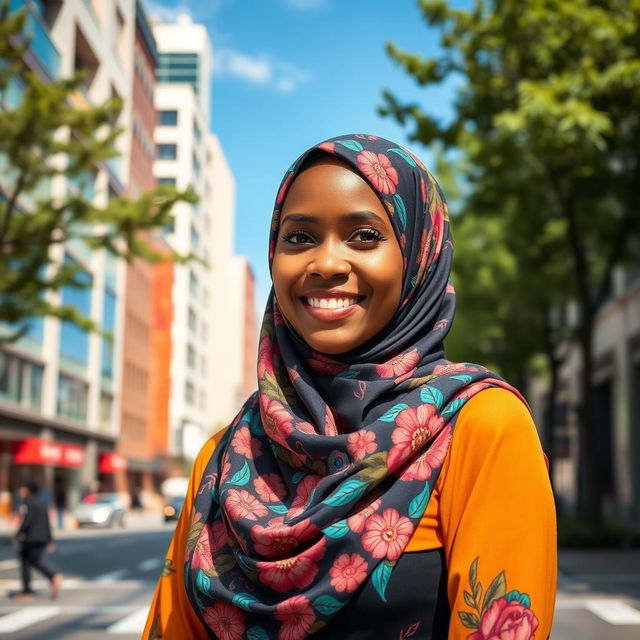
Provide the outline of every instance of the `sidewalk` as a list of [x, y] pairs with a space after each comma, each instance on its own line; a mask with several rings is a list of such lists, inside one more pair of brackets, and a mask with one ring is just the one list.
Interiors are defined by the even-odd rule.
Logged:
[[[111, 528], [95, 527], [75, 528], [73, 524], [74, 520], [72, 514], [67, 514], [65, 521], [66, 525], [64, 530], [60, 530], [54, 527], [55, 518], [50, 518], [54, 539], [63, 539], [76, 537], [80, 535], [91, 534], [91, 532], [120, 534], [135, 531], [145, 531], [171, 528], [172, 524], [165, 524], [163, 516], [161, 511], [144, 511], [133, 510], [126, 513], [126, 526], [122, 528], [118, 526]], [[0, 517], [0, 547], [10, 544], [10, 540], [15, 533], [16, 522], [10, 518]]]

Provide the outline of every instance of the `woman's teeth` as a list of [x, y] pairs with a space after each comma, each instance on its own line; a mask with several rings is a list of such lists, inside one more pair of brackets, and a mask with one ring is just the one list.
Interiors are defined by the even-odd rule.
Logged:
[[307, 298], [307, 302], [311, 307], [325, 309], [337, 309], [351, 306], [357, 303], [357, 298], [347, 298], [343, 299], [335, 298]]

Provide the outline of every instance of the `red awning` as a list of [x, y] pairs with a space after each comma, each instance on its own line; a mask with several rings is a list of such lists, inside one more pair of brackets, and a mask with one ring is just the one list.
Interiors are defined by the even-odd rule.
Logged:
[[82, 466], [84, 459], [84, 449], [80, 446], [64, 443], [46, 440], [34, 437], [31, 437], [19, 442], [14, 443], [14, 462], [21, 464], [48, 465], [75, 468]]
[[126, 458], [119, 454], [112, 452], [108, 452], [100, 455], [98, 469], [99, 473], [112, 473], [126, 471], [127, 469], [127, 462]]

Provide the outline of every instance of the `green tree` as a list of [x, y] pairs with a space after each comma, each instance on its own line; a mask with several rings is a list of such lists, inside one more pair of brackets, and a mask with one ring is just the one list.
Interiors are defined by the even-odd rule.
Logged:
[[[156, 253], [143, 238], [145, 234], [170, 223], [172, 206], [179, 201], [196, 202], [195, 193], [190, 189], [180, 192], [169, 186], [159, 187], [134, 200], [123, 196], [113, 197], [103, 206], [96, 206], [87, 195], [87, 187], [92, 184], [96, 168], [117, 155], [114, 144], [122, 131], [112, 124], [122, 104], [115, 98], [101, 105], [75, 109], [70, 98], [80, 89], [81, 75], [47, 82], [26, 67], [23, 56], [29, 47], [29, 39], [25, 34], [26, 11], [10, 12], [5, 1], [0, 8], [0, 321], [5, 328], [0, 341], [14, 341], [24, 334], [33, 318], [48, 315], [69, 321], [89, 330], [97, 330], [96, 326], [73, 306], [59, 304], [51, 294], [69, 286], [81, 288], [88, 286], [79, 264], [61, 262], [52, 249], [70, 242], [86, 242], [93, 250], [103, 250], [129, 260], [136, 256], [149, 260], [168, 259]], [[49, 185], [63, 176], [70, 183], [63, 197], [51, 198]], [[186, 260], [192, 257], [172, 254], [172, 260]], [[20, 99], [11, 104], [17, 88], [21, 94]]]
[[[456, 76], [461, 82], [452, 121], [442, 125], [417, 105], [405, 104], [386, 91], [382, 111], [413, 127], [412, 138], [430, 145], [435, 140], [462, 149], [469, 159], [470, 209], [502, 219], [509, 239], [519, 238], [532, 246], [528, 252], [535, 265], [552, 264], [551, 273], [541, 272], [534, 294], [544, 293], [545, 284], [556, 290], [558, 281], [565, 289], [565, 299], [575, 299], [580, 310], [575, 335], [582, 357], [579, 423], [579, 475], [581, 514], [594, 522], [601, 518], [601, 488], [598, 483], [596, 458], [597, 438], [591, 383], [594, 366], [593, 337], [596, 312], [608, 294], [613, 267], [639, 258], [633, 252], [640, 234], [640, 51], [640, 4], [639, 0], [477, 0], [471, 9], [454, 9], [444, 0], [420, 0], [419, 7], [429, 27], [439, 29], [444, 55], [434, 59], [401, 51], [390, 43], [388, 53], [422, 85], [431, 85]], [[545, 314], [559, 301], [550, 294], [540, 307]], [[533, 246], [548, 234], [552, 241], [538, 249]]]

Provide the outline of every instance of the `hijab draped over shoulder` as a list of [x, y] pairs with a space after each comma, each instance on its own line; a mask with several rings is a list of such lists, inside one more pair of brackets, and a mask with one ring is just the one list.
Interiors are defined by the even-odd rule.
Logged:
[[446, 361], [442, 342], [451, 327], [455, 309], [455, 292], [450, 276], [453, 250], [446, 201], [435, 179], [417, 157], [395, 143], [370, 135], [354, 134], [330, 139], [309, 149], [287, 170], [278, 192], [271, 226], [270, 261], [275, 249], [282, 203], [291, 184], [311, 155], [332, 154], [347, 163], [367, 181], [386, 208], [404, 258], [401, 303], [386, 327], [370, 341], [347, 353], [329, 356], [313, 351], [284, 320], [272, 290], [263, 318], [257, 367], [258, 391], [246, 402], [214, 452], [198, 487], [186, 549], [185, 583], [189, 599], [205, 626], [223, 640], [298, 640], [326, 626], [366, 580], [371, 580], [384, 607], [385, 589], [395, 565], [423, 515], [450, 444], [459, 411], [470, 398], [485, 388], [499, 386], [520, 394], [496, 374], [479, 365]]

